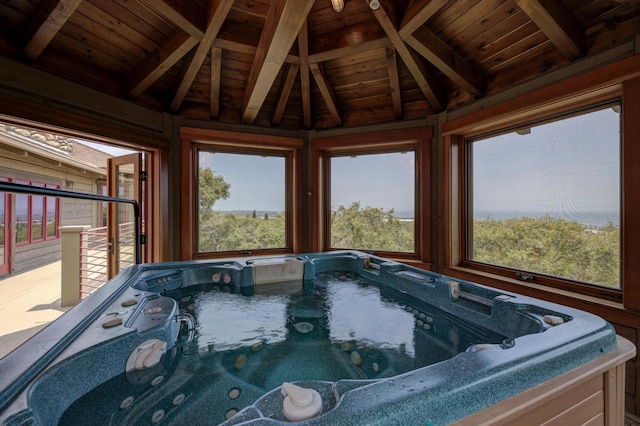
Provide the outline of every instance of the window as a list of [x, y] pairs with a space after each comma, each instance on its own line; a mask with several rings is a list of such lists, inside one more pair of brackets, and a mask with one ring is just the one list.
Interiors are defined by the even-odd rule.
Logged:
[[[43, 196], [31, 195], [31, 230], [31, 241], [34, 242], [44, 240], [44, 223], [46, 223], [44, 203], [45, 205], [45, 200]], [[38, 187], [44, 187], [44, 184], [32, 183], [31, 186]]]
[[[108, 203], [101, 201], [97, 201], [97, 216], [96, 221], [97, 227], [107, 227]], [[97, 190], [97, 194], [105, 196], [109, 195], [108, 194], [107, 189], [107, 185], [106, 180], [96, 180]]]
[[181, 192], [181, 236], [181, 259], [200, 259], [230, 256], [295, 253], [302, 252], [302, 208], [303, 204], [302, 167], [303, 139], [299, 138], [241, 133], [184, 127], [180, 131], [182, 142], [182, 179], [185, 190]]
[[198, 150], [198, 222], [197, 245], [199, 252], [246, 251], [261, 249], [281, 249], [287, 246], [286, 177], [286, 156], [263, 153], [239, 153]]
[[[37, 195], [15, 194], [16, 214], [16, 231], [15, 236], [16, 244], [20, 245], [24, 245], [58, 238], [59, 216], [59, 202], [57, 197], [48, 197]], [[16, 180], [16, 183], [44, 188], [59, 188], [59, 185], [47, 184], [20, 180]]]
[[339, 155], [329, 157], [330, 181], [330, 226], [329, 231], [331, 248], [347, 248], [378, 251], [416, 253], [415, 240], [415, 178], [415, 151], [403, 151], [398, 152]]
[[467, 260], [509, 269], [518, 278], [528, 280], [539, 275], [620, 289], [620, 211], [621, 177], [620, 102], [597, 107], [535, 124], [523, 126], [501, 134], [467, 140], [468, 175]]
[[[46, 226], [46, 239], [50, 239], [57, 238], [59, 234], [58, 235], [59, 219], [58, 215], [59, 207], [59, 199], [56, 197], [46, 197], [45, 201], [46, 205], [46, 216], [45, 220]], [[58, 189], [59, 185], [46, 184], [45, 187], [49, 188]]]
[[429, 163], [431, 128], [417, 128], [318, 138], [314, 139], [311, 145], [314, 161], [314, 180], [313, 251], [337, 249], [355, 249], [373, 252], [378, 255], [401, 260], [418, 262], [419, 266], [430, 267], [431, 232], [429, 228], [431, 208], [429, 203], [430, 183]]
[[[31, 240], [30, 232], [31, 228], [30, 225], [31, 221], [30, 196], [26, 194], [15, 194], [16, 228], [15, 240], [17, 245], [28, 244]], [[16, 183], [27, 185], [29, 185], [28, 181], [17, 180]]]

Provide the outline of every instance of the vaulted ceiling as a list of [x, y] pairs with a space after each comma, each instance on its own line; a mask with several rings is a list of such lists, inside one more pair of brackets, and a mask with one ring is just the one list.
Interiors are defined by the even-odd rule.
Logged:
[[0, 0], [0, 55], [81, 84], [148, 107], [190, 118], [289, 129], [325, 129], [408, 120], [458, 107], [629, 41], [640, 38], [640, 0], [345, 0], [344, 11], [336, 13], [328, 0]]

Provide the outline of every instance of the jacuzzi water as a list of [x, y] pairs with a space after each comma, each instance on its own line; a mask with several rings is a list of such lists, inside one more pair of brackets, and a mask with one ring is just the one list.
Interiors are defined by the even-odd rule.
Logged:
[[334, 382], [343, 379], [377, 379], [394, 376], [449, 359], [475, 344], [501, 344], [506, 337], [464, 322], [422, 302], [380, 289], [349, 271], [321, 274], [313, 285], [296, 295], [244, 295], [232, 292], [229, 286], [198, 286], [166, 293], [180, 303], [180, 312], [190, 314], [195, 318], [196, 330], [194, 340], [180, 347], [172, 361], [153, 372], [133, 372], [116, 377], [80, 398], [62, 416], [60, 425], [95, 425], [146, 424], [164, 421], [169, 423], [185, 417], [178, 405], [190, 406], [189, 401], [205, 393], [213, 405], [198, 419], [201, 424], [218, 424], [283, 383], [314, 380]]
[[290, 255], [271, 259], [243, 258], [141, 265], [131, 267], [0, 361], [0, 425], [123, 425], [154, 424], [179, 425], [211, 424], [238, 425], [287, 424], [282, 386], [287, 381], [318, 392], [322, 400], [320, 414], [303, 422], [309, 425], [423, 424], [446, 425], [584, 364], [615, 348], [616, 336], [612, 326], [600, 318], [578, 310], [425, 271], [358, 251]]

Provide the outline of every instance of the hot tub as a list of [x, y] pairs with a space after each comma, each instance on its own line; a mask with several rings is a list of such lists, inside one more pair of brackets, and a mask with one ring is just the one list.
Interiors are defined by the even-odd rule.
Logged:
[[7, 425], [262, 424], [278, 424], [296, 421], [319, 425], [420, 424], [443, 425], [484, 416], [489, 419], [500, 417], [492, 409], [510, 401], [528, 406], [533, 411], [527, 392], [539, 392], [556, 399], [549, 383], [582, 385], [588, 377], [616, 372], [619, 380], [603, 384], [611, 408], [602, 415], [620, 416], [621, 397], [611, 398], [624, 382], [624, 361], [635, 354], [632, 345], [617, 336], [608, 322], [585, 312], [429, 272], [354, 250], [267, 258], [249, 258], [137, 265], [128, 269], [0, 361], [0, 424]]

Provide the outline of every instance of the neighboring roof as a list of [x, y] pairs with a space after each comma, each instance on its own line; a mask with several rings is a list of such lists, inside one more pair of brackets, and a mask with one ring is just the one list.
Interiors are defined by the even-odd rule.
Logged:
[[106, 170], [107, 159], [114, 157], [112, 155], [89, 146], [85, 145], [80, 141], [74, 140], [73, 150], [71, 154], [71, 157], [77, 160], [87, 162], [85, 163], [93, 164], [101, 168]]
[[7, 145], [72, 166], [99, 174], [105, 175], [107, 160], [111, 155], [88, 146], [84, 145], [81, 141], [61, 135], [17, 126], [0, 123], [0, 143]]

